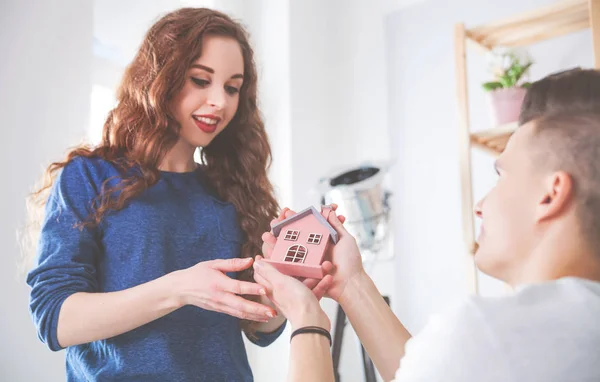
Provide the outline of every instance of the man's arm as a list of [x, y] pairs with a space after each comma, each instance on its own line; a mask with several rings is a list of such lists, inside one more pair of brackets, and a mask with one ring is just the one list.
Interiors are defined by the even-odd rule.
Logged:
[[350, 279], [338, 301], [342, 307], [359, 338], [384, 380], [388, 381], [392, 380], [399, 365], [400, 360], [403, 356], [406, 342], [412, 337], [395, 315], [380, 294], [372, 280], [363, 272]]

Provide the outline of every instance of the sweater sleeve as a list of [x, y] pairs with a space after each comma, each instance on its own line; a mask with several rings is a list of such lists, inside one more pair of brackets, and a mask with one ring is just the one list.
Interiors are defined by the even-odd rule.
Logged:
[[246, 336], [250, 341], [256, 345], [262, 347], [266, 347], [273, 343], [277, 338], [279, 338], [286, 328], [287, 319], [280, 327], [273, 332], [267, 333], [257, 331], [255, 336]]
[[98, 288], [96, 275], [95, 260], [99, 253], [98, 230], [86, 227], [82, 228], [76, 225], [86, 220], [90, 213], [93, 200], [97, 195], [97, 189], [92, 175], [93, 169], [84, 158], [77, 158], [68, 164], [61, 172], [55, 181], [46, 205], [45, 214], [42, 224], [35, 265], [27, 276], [27, 284], [31, 287], [30, 296], [30, 312], [40, 339], [54, 352], [62, 349], [57, 337], [57, 329], [59, 314], [63, 303], [71, 295], [78, 292], [96, 292]]

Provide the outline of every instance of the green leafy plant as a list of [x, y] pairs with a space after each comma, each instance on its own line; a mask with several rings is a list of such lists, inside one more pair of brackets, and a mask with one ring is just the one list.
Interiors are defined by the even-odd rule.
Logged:
[[520, 55], [515, 51], [499, 49], [491, 52], [492, 66], [492, 70], [495, 77], [494, 81], [486, 82], [482, 86], [485, 91], [492, 91], [496, 89], [518, 87], [527, 88], [531, 85], [529, 82], [522, 82], [523, 78], [528, 72], [533, 63], [530, 58], [522, 54]]

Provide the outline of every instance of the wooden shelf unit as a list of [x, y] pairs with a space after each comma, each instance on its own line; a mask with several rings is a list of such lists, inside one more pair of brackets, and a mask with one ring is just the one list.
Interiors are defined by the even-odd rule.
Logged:
[[504, 149], [509, 139], [516, 129], [519, 123], [515, 123], [504, 125], [494, 128], [473, 133], [470, 134], [471, 144], [476, 147], [488, 152], [493, 155], [499, 155]]
[[459, 120], [459, 154], [462, 194], [463, 236], [468, 252], [467, 260], [469, 277], [468, 284], [471, 293], [478, 293], [477, 271], [472, 256], [476, 252], [475, 227], [473, 208], [471, 149], [476, 148], [497, 156], [503, 151], [508, 140], [517, 127], [517, 123], [492, 128], [487, 130], [472, 132], [470, 125], [468, 93], [467, 56], [467, 46], [480, 53], [486, 53], [496, 47], [515, 47], [529, 45], [589, 28], [592, 34], [592, 47], [594, 55], [594, 66], [600, 69], [600, 0], [562, 0], [550, 5], [531, 11], [519, 14], [509, 18], [468, 29], [461, 23], [455, 24], [455, 63]]
[[466, 34], [468, 39], [481, 46], [483, 50], [488, 50], [496, 46], [513, 47], [530, 45], [551, 38], [586, 29], [590, 27], [589, 5], [587, 0], [569, 0], [555, 3], [546, 7], [509, 18], [470, 29]]

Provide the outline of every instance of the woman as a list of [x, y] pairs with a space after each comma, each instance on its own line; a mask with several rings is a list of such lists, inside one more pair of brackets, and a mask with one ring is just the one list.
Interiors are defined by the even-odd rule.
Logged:
[[[46, 209], [40, 228], [36, 263], [26, 279], [31, 289], [30, 309], [41, 339], [54, 351], [66, 348], [67, 380], [216, 381], [252, 381], [241, 331], [253, 342], [264, 347], [276, 339], [283, 330], [285, 321], [270, 304], [264, 289], [251, 281], [253, 256], [261, 251], [261, 235], [275, 216], [278, 208], [267, 176], [270, 148], [257, 105], [257, 76], [252, 51], [243, 28], [224, 14], [210, 10], [185, 8], [166, 15], [150, 28], [132, 64], [126, 70], [117, 96], [118, 103], [105, 122], [102, 142], [97, 146], [72, 149], [65, 161], [52, 164], [47, 171], [51, 181], [33, 196]], [[201, 147], [201, 165], [194, 162], [194, 151]]]

